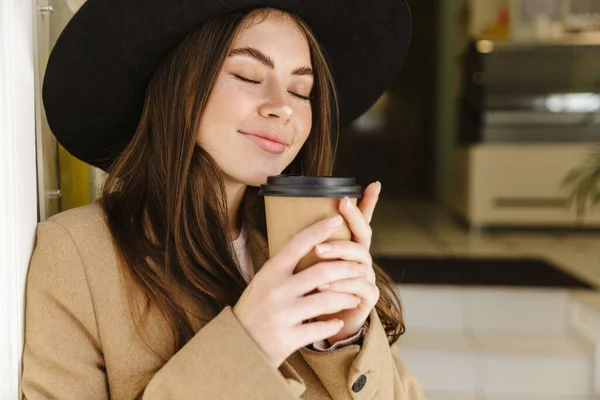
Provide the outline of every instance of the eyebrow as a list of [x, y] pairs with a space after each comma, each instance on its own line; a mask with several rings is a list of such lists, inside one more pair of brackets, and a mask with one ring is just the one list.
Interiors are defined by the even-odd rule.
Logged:
[[[264, 65], [271, 69], [275, 69], [275, 65], [273, 61], [270, 57], [259, 50], [251, 47], [246, 47], [242, 48], [233, 49], [228, 55], [228, 57], [239, 55], [243, 55], [251, 57], [255, 59]], [[313, 76], [313, 69], [307, 66], [302, 66], [292, 71], [292, 75], [309, 76]]]

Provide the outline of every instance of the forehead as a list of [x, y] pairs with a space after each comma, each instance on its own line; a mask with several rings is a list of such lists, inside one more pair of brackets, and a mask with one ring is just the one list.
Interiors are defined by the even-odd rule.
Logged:
[[306, 64], [310, 64], [310, 50], [306, 36], [301, 28], [290, 15], [279, 11], [272, 11], [251, 15], [245, 20], [235, 37], [232, 43], [232, 48], [249, 47], [253, 47], [265, 53], [274, 59], [287, 60]]

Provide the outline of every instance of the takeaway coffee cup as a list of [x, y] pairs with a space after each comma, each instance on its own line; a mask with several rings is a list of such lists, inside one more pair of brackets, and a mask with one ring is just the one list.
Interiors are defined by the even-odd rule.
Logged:
[[[355, 204], [362, 195], [362, 187], [355, 183], [355, 178], [293, 175], [268, 176], [266, 184], [261, 185], [259, 195], [264, 196], [265, 203], [267, 230], [270, 258], [276, 254], [299, 232], [322, 219], [338, 215], [340, 201], [347, 197]], [[313, 249], [303, 257], [294, 272], [298, 272], [316, 263], [321, 260]], [[328, 240], [351, 240], [351, 232], [345, 221], [333, 234]]]

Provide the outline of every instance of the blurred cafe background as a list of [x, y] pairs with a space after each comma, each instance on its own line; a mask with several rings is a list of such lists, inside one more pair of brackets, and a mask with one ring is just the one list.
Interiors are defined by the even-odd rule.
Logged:
[[[394, 85], [369, 111], [341, 133], [335, 174], [354, 176], [364, 185], [376, 180], [382, 181], [382, 195], [374, 216], [372, 252], [376, 262], [394, 278], [403, 304], [407, 329], [397, 346], [399, 355], [420, 380], [430, 400], [569, 400], [600, 399], [600, 148], [600, 0], [408, 0], [413, 14], [414, 33], [408, 61]], [[39, 95], [46, 61], [58, 35], [84, 0], [37, 0], [31, 7], [35, 69], [36, 220], [95, 201], [104, 173], [73, 158], [55, 141], [46, 122]], [[19, 334], [12, 331], [9, 350], [16, 354]]]

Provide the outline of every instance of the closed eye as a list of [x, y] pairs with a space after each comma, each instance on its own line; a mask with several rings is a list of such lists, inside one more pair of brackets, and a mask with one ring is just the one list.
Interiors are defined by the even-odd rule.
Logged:
[[[261, 82], [246, 78], [242, 76], [237, 74], [233, 74], [236, 78], [244, 82], [246, 82], [252, 84], [260, 84]], [[312, 100], [312, 96], [303, 96], [299, 94], [293, 92], [289, 92], [289, 93], [298, 98], [309, 101]]]
[[242, 76], [237, 74], [233, 74], [235, 77], [245, 82], [251, 83], [254, 84], [258, 84], [262, 83], [260, 81], [256, 81], [254, 80], [248, 79]]

